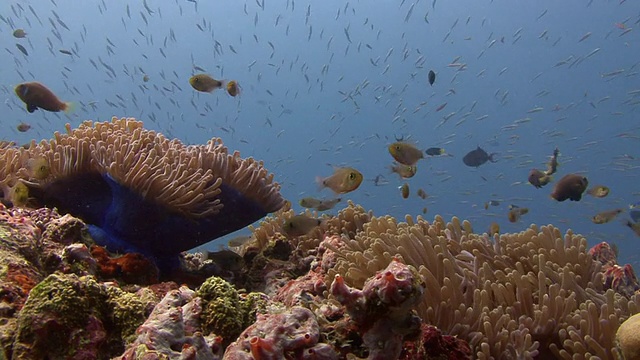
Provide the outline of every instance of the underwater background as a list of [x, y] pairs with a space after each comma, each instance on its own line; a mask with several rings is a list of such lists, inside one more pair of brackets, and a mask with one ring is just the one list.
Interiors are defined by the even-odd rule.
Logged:
[[[430, 220], [436, 214], [470, 220], [476, 232], [486, 232], [493, 221], [499, 224], [502, 232], [518, 232], [532, 223], [553, 225], [585, 235], [591, 246], [603, 240], [619, 246], [619, 262], [638, 266], [637, 236], [624, 223], [629, 217], [628, 205], [640, 202], [640, 122], [637, 115], [640, 102], [640, 3], [636, 1], [347, 1], [151, 1], [5, 1], [0, 2], [0, 45], [4, 50], [0, 72], [2, 103], [2, 139], [19, 143], [50, 138], [54, 131], [63, 131], [67, 121], [75, 128], [84, 120], [107, 121], [113, 116], [131, 116], [143, 121], [146, 127], [191, 144], [203, 144], [212, 137], [221, 137], [228, 148], [263, 161], [282, 186], [281, 193], [299, 209], [298, 199], [309, 196], [332, 196], [328, 188], [320, 192], [314, 178], [332, 174], [332, 166], [353, 166], [366, 178], [356, 191], [341, 196], [344, 204], [348, 198], [379, 215], [421, 215]], [[555, 181], [570, 172], [587, 176], [591, 185], [607, 185], [612, 191], [605, 199], [585, 195], [580, 202], [557, 202], [549, 197], [553, 183], [537, 190], [526, 181], [531, 168], [543, 169], [555, 146], [561, 151]], [[450, 156], [428, 157], [418, 162], [418, 173], [405, 181], [388, 170], [393, 160], [386, 147], [400, 137], [413, 142], [420, 148], [443, 147]], [[37, 111], [29, 115], [13, 88], [24, 81], [41, 81], [62, 100], [75, 102], [77, 108], [70, 114]], [[222, 90], [207, 93], [197, 92], [188, 84], [189, 77], [202, 71], [217, 79], [237, 80], [243, 92], [235, 99]], [[474, 169], [462, 163], [462, 157], [479, 145], [498, 159]], [[590, 219], [597, 213], [618, 208], [627, 209], [609, 224], [594, 224]], [[510, 204], [530, 209], [518, 222], [510, 223], [507, 217]], [[398, 187], [407, 182], [412, 189], [408, 199], [403, 199]], [[213, 250], [227, 242], [222, 239], [205, 246]], [[24, 39], [12, 36], [16, 28], [26, 31]], [[16, 129], [23, 121], [32, 127], [24, 133]], [[432, 86], [426, 76], [431, 69], [437, 74]], [[429, 195], [425, 200], [415, 194], [420, 187]], [[386, 181], [373, 182], [381, 174]]]

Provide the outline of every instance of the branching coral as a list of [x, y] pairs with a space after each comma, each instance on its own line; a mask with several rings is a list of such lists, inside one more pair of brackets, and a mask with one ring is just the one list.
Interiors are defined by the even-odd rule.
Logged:
[[6, 198], [11, 187], [20, 182], [28, 185], [31, 198], [38, 205], [55, 206], [60, 210], [81, 218], [89, 225], [91, 235], [100, 243], [115, 251], [136, 251], [159, 258], [170, 257], [245, 226], [283, 206], [284, 201], [279, 192], [279, 185], [273, 181], [273, 174], [268, 174], [262, 163], [251, 158], [242, 159], [237, 151], [231, 154], [218, 138], [211, 139], [206, 145], [188, 146], [177, 140], [169, 140], [159, 133], [144, 129], [142, 123], [133, 119], [114, 119], [110, 122], [100, 123], [84, 122], [76, 130], [67, 125], [67, 134], [55, 133], [53, 139], [38, 143], [32, 142], [28, 148], [0, 147], [0, 184]]

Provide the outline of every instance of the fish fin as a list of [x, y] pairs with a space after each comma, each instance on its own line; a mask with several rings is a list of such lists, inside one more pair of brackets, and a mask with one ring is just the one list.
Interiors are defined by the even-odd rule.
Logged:
[[66, 114], [69, 114], [74, 112], [76, 107], [76, 104], [73, 102], [65, 102], [64, 109], [63, 109]]
[[38, 109], [38, 107], [34, 105], [30, 104], [28, 104], [27, 103], [26, 108], [29, 113], [33, 113], [34, 111]]
[[327, 187], [324, 182], [325, 179], [319, 176], [316, 176], [315, 181], [317, 185], [318, 191], [320, 191]]

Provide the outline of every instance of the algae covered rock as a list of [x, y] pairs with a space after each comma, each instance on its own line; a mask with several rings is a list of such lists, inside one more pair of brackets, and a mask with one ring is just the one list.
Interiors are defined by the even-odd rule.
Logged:
[[26, 302], [17, 319], [18, 323], [13, 350], [13, 358], [22, 359], [40, 359], [63, 358], [86, 359], [92, 358], [99, 359], [99, 355], [108, 352], [104, 348], [107, 335], [102, 321], [103, 303], [106, 295], [100, 285], [92, 277], [78, 277], [74, 275], [67, 275], [51, 274], [32, 289]]
[[78, 276], [74, 274], [54, 274], [50, 275], [32, 289], [24, 306], [16, 318], [17, 322], [12, 350], [13, 359], [109, 359], [125, 351], [123, 339], [133, 336], [136, 328], [146, 319], [144, 311], [145, 304], [134, 296], [115, 287], [108, 287], [98, 283], [93, 276]]

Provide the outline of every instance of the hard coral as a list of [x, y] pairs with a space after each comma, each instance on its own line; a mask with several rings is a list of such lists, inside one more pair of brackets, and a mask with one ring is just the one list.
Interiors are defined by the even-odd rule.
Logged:
[[243, 331], [239, 338], [226, 349], [223, 360], [267, 360], [290, 359], [306, 359], [331, 360], [338, 359], [337, 353], [327, 344], [319, 343], [320, 333], [318, 324], [312, 312], [306, 308], [294, 307], [285, 312], [277, 314], [260, 314], [255, 323]]
[[[30, 194], [38, 203], [54, 207], [83, 219], [88, 225], [94, 239], [112, 251], [137, 252], [154, 257], [167, 267], [177, 266], [175, 258], [179, 253], [243, 227], [283, 206], [284, 200], [278, 192], [279, 186], [264, 168], [262, 163], [251, 158], [241, 159], [238, 153], [229, 154], [220, 139], [214, 138], [205, 145], [187, 146], [176, 140], [168, 140], [161, 134], [144, 129], [142, 123], [134, 120], [113, 118], [111, 122], [99, 123], [85, 122], [77, 129], [67, 128], [67, 134], [55, 133], [53, 139], [39, 143], [32, 142], [28, 148], [0, 147], [0, 158], [6, 163], [0, 170], [0, 181], [16, 177], [30, 186]], [[47, 173], [36, 177], [27, 169], [31, 159], [44, 159], [50, 169]]]
[[137, 330], [138, 337], [128, 348], [122, 356], [120, 360], [155, 359], [180, 360], [184, 359], [215, 360], [220, 359], [221, 347], [219, 338], [215, 336], [205, 336], [196, 329], [200, 329], [199, 320], [202, 309], [200, 302], [201, 298], [194, 297], [195, 292], [185, 287], [168, 292], [160, 303], [156, 305], [148, 319]]
[[368, 348], [368, 360], [396, 359], [400, 355], [404, 337], [414, 335], [419, 331], [420, 319], [415, 316], [411, 309], [422, 300], [426, 286], [416, 270], [394, 259], [387, 267], [366, 281], [362, 291], [347, 286], [341, 276], [337, 275], [331, 286], [331, 294], [346, 307], [347, 312], [361, 334], [364, 345]]

